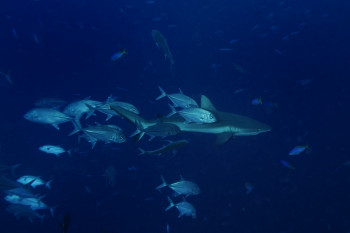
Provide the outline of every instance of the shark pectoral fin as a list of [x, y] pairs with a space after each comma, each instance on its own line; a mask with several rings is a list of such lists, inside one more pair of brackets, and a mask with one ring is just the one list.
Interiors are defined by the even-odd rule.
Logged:
[[225, 132], [227, 133], [223, 133], [217, 134], [217, 136], [216, 145], [220, 145], [224, 144], [228, 141], [233, 137], [233, 134], [229, 132]]

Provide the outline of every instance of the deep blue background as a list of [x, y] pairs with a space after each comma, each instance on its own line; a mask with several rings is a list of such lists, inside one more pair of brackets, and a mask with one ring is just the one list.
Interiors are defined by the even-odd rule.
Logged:
[[[54, 219], [48, 214], [43, 224], [37, 220], [31, 223], [25, 219], [18, 220], [5, 211], [7, 204], [1, 195], [0, 208], [0, 232], [60, 232], [58, 225], [66, 212], [70, 212], [72, 220], [70, 232], [166, 232], [166, 224], [170, 225], [170, 232], [276, 232], [280, 233], [315, 232], [350, 232], [349, 167], [343, 164], [350, 159], [349, 136], [350, 19], [350, 2], [346, 0], [334, 1], [268, 1], [207, 0], [173, 1], [157, 0], [152, 4], [142, 1], [88, 1], [69, 0], [43, 1], [16, 1], [0, 2], [0, 70], [5, 72], [11, 68], [14, 85], [10, 86], [2, 76], [0, 80], [1, 121], [0, 126], [0, 161], [11, 165], [21, 163], [13, 179], [26, 174], [39, 175], [47, 180], [54, 179], [52, 190], [38, 189], [49, 206], [57, 206]], [[252, 137], [239, 137], [220, 147], [214, 146], [214, 135], [183, 134], [173, 139], [186, 138], [192, 142], [173, 156], [169, 154], [161, 156], [138, 156], [137, 148], [154, 149], [165, 143], [159, 140], [149, 142], [144, 139], [138, 144], [104, 145], [99, 143], [93, 151], [85, 141], [78, 144], [77, 138], [67, 136], [72, 129], [70, 124], [63, 124], [60, 131], [24, 120], [23, 114], [32, 108], [35, 101], [43, 97], [57, 97], [70, 101], [91, 97], [103, 101], [110, 93], [137, 106], [147, 119], [169, 112], [166, 100], [154, 101], [159, 94], [158, 84], [170, 93], [177, 92], [179, 87], [188, 95], [199, 101], [201, 93], [207, 95], [220, 110], [246, 115], [273, 126], [271, 132]], [[176, 209], [166, 212], [168, 190], [160, 193], [153, 189], [160, 184], [161, 173], [170, 182], [177, 181], [180, 175], [199, 184], [202, 194], [187, 199], [197, 208], [198, 218], [194, 220], [188, 217], [178, 218]], [[174, 69], [170, 70], [170, 64], [155, 45], [150, 34], [152, 28], [161, 31], [167, 39], [175, 61]], [[42, 144], [54, 144], [75, 149], [72, 157], [55, 158], [37, 151]], [[118, 169], [116, 188], [107, 187], [102, 175], [111, 163]], [[308, 143], [312, 150], [297, 157], [289, 157], [287, 152], [295, 146]], [[278, 104], [278, 108], [251, 105], [251, 100], [258, 97]], [[122, 127], [129, 136], [135, 129], [121, 118], [113, 118], [112, 122]], [[110, 56], [125, 48], [129, 53], [116, 62], [110, 61]], [[244, 186], [246, 182], [256, 185], [251, 194], [246, 195]], [[286, 160], [297, 168], [293, 171], [283, 166], [279, 160]], [[104, 122], [105, 116], [101, 114], [85, 123]], [[301, 85], [298, 80], [312, 79], [308, 85]], [[38, 36], [39, 44], [34, 41], [33, 34]], [[228, 53], [219, 49], [230, 48]], [[237, 89], [245, 90], [235, 95]], [[15, 29], [17, 38], [12, 34]], [[244, 72], [237, 70], [238, 65]], [[85, 188], [91, 189], [91, 195]]]

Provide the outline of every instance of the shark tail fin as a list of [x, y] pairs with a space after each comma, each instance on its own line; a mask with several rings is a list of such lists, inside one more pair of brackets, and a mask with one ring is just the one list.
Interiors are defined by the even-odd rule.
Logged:
[[158, 190], [159, 190], [167, 186], [167, 184], [163, 176], [161, 176], [162, 182], [163, 183], [155, 188]]
[[169, 202], [169, 206], [164, 210], [167, 211], [173, 207], [175, 206], [173, 202], [170, 198], [169, 196], [167, 197]]
[[158, 87], [161, 93], [162, 94], [155, 99], [158, 100], [168, 95], [166, 93], [159, 85]]

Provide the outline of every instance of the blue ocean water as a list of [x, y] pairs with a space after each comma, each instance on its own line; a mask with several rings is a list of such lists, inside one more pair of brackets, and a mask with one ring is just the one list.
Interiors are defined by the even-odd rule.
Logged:
[[[1, 1], [0, 69], [3, 74], [8, 74], [12, 83], [4, 75], [0, 76], [1, 121], [0, 126], [0, 162], [9, 165], [21, 164], [13, 174], [7, 170], [0, 173], [13, 181], [24, 175], [35, 175], [47, 180], [53, 179], [50, 190], [40, 187], [34, 190], [48, 206], [55, 207], [54, 218], [47, 209], [37, 211], [46, 216], [42, 223], [39, 219], [17, 218], [6, 211], [5, 192], [0, 195], [0, 232], [18, 233], [31, 232], [62, 232], [59, 226], [65, 214], [69, 212], [71, 219], [68, 233], [91, 232], [107, 233], [128, 232], [239, 232], [243, 233], [264, 232], [288, 233], [305, 232], [350, 232], [349, 196], [350, 154], [348, 143], [350, 48], [349, 14], [350, 2], [345, 0], [333, 1], [254, 1], [198, 0], [182, 1], [147, 0], [95, 1], [90, 0], [30, 1], [11, 1]], [[139, 156], [138, 148], [149, 150], [161, 147], [165, 142], [161, 138], [148, 141], [147, 136], [136, 144], [129, 138], [123, 144], [106, 144], [99, 142], [94, 149], [85, 141], [68, 135], [74, 127], [69, 123], [62, 124], [59, 131], [48, 125], [37, 124], [24, 119], [23, 115], [34, 107], [34, 102], [43, 97], [55, 97], [71, 102], [89, 97], [94, 100], [104, 101], [112, 94], [122, 101], [134, 104], [146, 119], [154, 118], [159, 114], [167, 115], [170, 110], [166, 99], [154, 101], [159, 94], [158, 85], [170, 93], [177, 93], [179, 88], [187, 95], [199, 102], [202, 94], [208, 96], [219, 110], [248, 116], [271, 126], [272, 131], [254, 136], [236, 137], [224, 145], [216, 146], [214, 134], [186, 133], [167, 138], [172, 140], [187, 139], [191, 143], [174, 154]], [[179, 218], [176, 208], [166, 211], [168, 195], [179, 203], [182, 197], [174, 197], [168, 188], [160, 192], [154, 189], [161, 183], [161, 174], [170, 182], [178, 181], [181, 176], [200, 185], [201, 194], [186, 198], [197, 210], [197, 219], [186, 216]], [[157, 47], [150, 34], [153, 29], [160, 31], [166, 39], [175, 61], [173, 68], [161, 49]], [[44, 144], [59, 145], [72, 151], [71, 157], [66, 154], [58, 158], [43, 153], [37, 149]], [[135, 128], [121, 117], [113, 117], [109, 122], [122, 127], [128, 137]], [[106, 184], [105, 171], [112, 164], [117, 171], [114, 188]], [[97, 113], [81, 123], [85, 126], [105, 122], [105, 115]], [[311, 148], [297, 156], [288, 156], [290, 149], [307, 144]], [[119, 59], [111, 62], [110, 56], [124, 49], [128, 52]], [[260, 97], [263, 104], [253, 105], [251, 101]], [[289, 168], [282, 164], [283, 159], [296, 169]]]

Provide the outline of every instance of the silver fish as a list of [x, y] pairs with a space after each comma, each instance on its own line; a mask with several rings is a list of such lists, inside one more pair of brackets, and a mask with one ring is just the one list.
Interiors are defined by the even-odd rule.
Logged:
[[181, 89], [178, 90], [181, 92], [172, 94], [167, 94], [159, 85], [158, 87], [161, 93], [162, 94], [155, 99], [158, 100], [164, 97], [168, 97], [171, 102], [173, 103], [174, 107], [187, 108], [199, 107], [195, 100], [187, 96], [182, 93]]
[[58, 130], [59, 130], [59, 126], [58, 125], [62, 123], [73, 121], [73, 118], [70, 116], [55, 109], [45, 108], [34, 108], [25, 114], [24, 117], [25, 119], [36, 123], [45, 124], [50, 124]]
[[8, 202], [12, 204], [17, 204], [29, 206], [31, 209], [36, 210], [49, 209], [51, 213], [52, 217], [54, 215], [53, 210], [54, 212], [54, 208], [52, 208], [48, 207], [45, 203], [41, 201], [42, 197], [36, 198], [38, 197], [26, 197], [24, 198], [20, 196], [14, 194], [10, 194], [6, 196], [5, 197], [4, 199]]
[[162, 182], [162, 184], [156, 187], [157, 190], [161, 189], [165, 187], [168, 187], [174, 191], [178, 195], [184, 195], [187, 197], [191, 195], [196, 195], [200, 194], [200, 190], [199, 186], [195, 183], [190, 181], [184, 180], [182, 176], [181, 177], [180, 181], [171, 184], [167, 184], [163, 176], [161, 176]]
[[30, 184], [31, 187], [36, 188], [38, 186], [45, 185], [46, 188], [51, 189], [51, 182], [54, 180], [50, 180], [46, 182], [41, 179], [40, 177], [36, 176], [28, 175], [24, 175], [26, 176], [22, 176], [16, 180], [18, 182], [24, 185]]
[[21, 197], [22, 198], [30, 198], [37, 197], [37, 195], [33, 194], [29, 189], [23, 186], [24, 187], [19, 187], [7, 190], [8, 191], [5, 191], [6, 194], [11, 195], [16, 195]]
[[190, 216], [195, 219], [197, 217], [196, 212], [196, 210], [193, 205], [185, 200], [185, 198], [183, 198], [183, 201], [176, 204], [174, 204], [172, 200], [168, 196], [169, 205], [165, 210], [167, 211], [173, 207], [175, 207], [178, 209], [179, 213], [178, 219], [179, 218], [183, 216]]
[[39, 150], [48, 154], [53, 154], [57, 156], [58, 157], [63, 153], [68, 153], [70, 156], [70, 151], [67, 151], [63, 148], [59, 146], [49, 145], [44, 145], [40, 147], [39, 146]]
[[96, 110], [107, 115], [106, 121], [108, 121], [112, 116], [116, 116], [120, 115], [115, 112], [116, 111], [111, 110], [111, 106], [117, 106], [122, 108], [128, 111], [132, 112], [136, 114], [139, 114], [139, 110], [133, 105], [132, 104], [120, 101], [113, 101], [115, 100], [111, 97], [108, 97], [107, 101], [103, 104], [95, 108], [95, 110]]
[[171, 113], [166, 117], [169, 117], [177, 113], [182, 116], [185, 120], [184, 124], [185, 123], [196, 123], [200, 124], [207, 123], [212, 123], [216, 122], [216, 118], [214, 115], [214, 114], [207, 110], [200, 108], [188, 108], [177, 111], [173, 106], [169, 105], [171, 109]]
[[81, 100], [73, 102], [66, 106], [63, 112], [68, 115], [75, 118], [76, 123], [80, 125], [80, 118], [85, 114], [89, 114], [90, 111], [94, 111], [93, 109], [103, 104], [102, 102], [93, 100], [85, 99], [86, 100]]
[[86, 140], [92, 144], [93, 149], [98, 140], [99, 141], [103, 141], [106, 143], [122, 143], [126, 141], [126, 138], [122, 130], [122, 129], [117, 126], [113, 125], [98, 125], [96, 126], [90, 126], [85, 128], [77, 129], [70, 134], [71, 135], [72, 135], [80, 131], [84, 133], [81, 137], [85, 138]]

